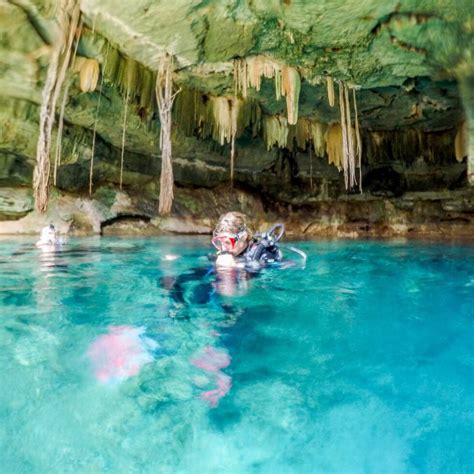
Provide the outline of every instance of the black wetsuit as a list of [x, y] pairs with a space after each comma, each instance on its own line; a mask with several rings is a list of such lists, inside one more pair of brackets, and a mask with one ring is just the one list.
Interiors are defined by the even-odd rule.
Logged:
[[[174, 277], [162, 277], [161, 286], [169, 290], [169, 295], [175, 304], [174, 316], [187, 318], [187, 308], [191, 305], [201, 305], [209, 303], [215, 295], [223, 294], [219, 291], [220, 284], [234, 284], [237, 291], [251, 276], [255, 276], [261, 267], [282, 260], [282, 254], [277, 244], [268, 245], [260, 240], [253, 240], [245, 252], [237, 260], [244, 263], [244, 267], [230, 268], [216, 270], [215, 265], [191, 269], [187, 272]], [[220, 306], [227, 312], [230, 305], [226, 303]], [[210, 256], [210, 260], [216, 257]]]

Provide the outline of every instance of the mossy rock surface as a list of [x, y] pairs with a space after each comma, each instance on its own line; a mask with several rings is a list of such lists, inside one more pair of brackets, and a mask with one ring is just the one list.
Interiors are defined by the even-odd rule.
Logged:
[[[105, 71], [108, 51], [138, 65], [140, 84], [152, 77], [164, 52], [176, 56], [174, 79], [178, 88], [193, 90], [202, 102], [216, 96], [234, 97], [233, 60], [260, 55], [297, 70], [301, 78], [298, 116], [328, 124], [340, 121], [340, 108], [328, 106], [326, 77], [343, 81], [356, 89], [359, 122], [362, 130], [364, 176], [368, 177], [367, 195], [400, 197], [400, 193], [457, 190], [467, 186], [467, 176], [474, 176], [474, 24], [472, 0], [251, 0], [191, 0], [162, 1], [81, 0], [84, 27], [77, 55], [98, 60], [101, 71]], [[61, 192], [84, 196], [88, 194], [91, 159], [94, 153], [93, 188], [108, 207], [114, 193], [103, 191], [121, 186], [127, 192], [144, 194], [153, 208], [158, 198], [161, 163], [160, 126], [156, 106], [142, 103], [142, 92], [133, 91], [126, 105], [126, 91], [105, 74], [105, 83], [89, 93], [80, 92], [78, 73], [67, 78], [70, 83], [56, 186]], [[50, 0], [0, 3], [0, 187], [27, 189], [31, 184], [36, 158], [42, 92], [51, 55], [51, 45], [58, 31], [57, 2]], [[265, 147], [262, 129], [255, 131], [249, 126], [236, 138], [235, 181], [237, 188], [256, 194], [268, 211], [328, 199], [336, 200], [346, 195], [342, 176], [329, 161], [292, 141], [283, 149]], [[202, 133], [202, 123], [190, 130], [174, 115], [172, 140], [175, 183], [184, 193], [177, 193], [176, 210], [180, 215], [202, 215], [201, 192], [210, 199], [205, 211], [213, 215], [211, 193], [230, 185], [230, 144], [220, 145]], [[248, 96], [264, 115], [287, 116], [286, 99], [276, 100], [274, 79], [263, 79], [260, 91], [249, 89]], [[471, 152], [456, 161], [454, 150], [455, 134], [465, 119], [471, 121], [466, 133], [471, 136]], [[24, 196], [16, 203], [7, 198], [1, 215], [22, 217], [32, 203]], [[57, 130], [53, 128], [51, 166], [53, 172]], [[124, 173], [120, 184], [121, 156]]]

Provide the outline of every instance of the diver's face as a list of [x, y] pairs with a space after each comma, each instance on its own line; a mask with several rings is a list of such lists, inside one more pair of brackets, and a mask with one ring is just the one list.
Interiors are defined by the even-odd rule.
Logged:
[[245, 233], [239, 236], [235, 234], [227, 233], [222, 233], [214, 236], [211, 243], [215, 246], [218, 251], [236, 256], [240, 255], [244, 251], [247, 246], [247, 234]]

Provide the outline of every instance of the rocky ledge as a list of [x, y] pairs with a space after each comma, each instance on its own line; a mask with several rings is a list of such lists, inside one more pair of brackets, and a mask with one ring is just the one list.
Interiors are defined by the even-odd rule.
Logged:
[[420, 237], [473, 239], [474, 231], [474, 190], [468, 188], [456, 191], [420, 192], [406, 193], [400, 197], [369, 197], [358, 194], [342, 196], [337, 199], [319, 198], [294, 200], [290, 203], [269, 208], [263, 200], [251, 192], [224, 187], [191, 190], [183, 188], [175, 189], [175, 201], [171, 215], [166, 217], [157, 216], [158, 197], [151, 192], [132, 194], [109, 187], [98, 188], [91, 198], [58, 192], [54, 194], [47, 213], [42, 215], [33, 209], [32, 196], [30, 189], [1, 188], [0, 194], [0, 234], [36, 234], [45, 224], [54, 223], [61, 233], [69, 235], [159, 235], [172, 233], [183, 234], [210, 234], [214, 224], [220, 214], [229, 210], [238, 210], [251, 216], [255, 229], [263, 231], [273, 222], [285, 222], [288, 237], [297, 238], [332, 237], [348, 238], [369, 237]]

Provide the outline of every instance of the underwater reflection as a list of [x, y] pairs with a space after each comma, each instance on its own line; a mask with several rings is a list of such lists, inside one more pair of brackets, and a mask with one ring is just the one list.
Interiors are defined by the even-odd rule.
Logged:
[[244, 269], [235, 267], [222, 267], [216, 266], [215, 271], [215, 275], [214, 288], [219, 295], [226, 296], [241, 296], [247, 294], [249, 287], [249, 281], [251, 274]]
[[38, 248], [39, 254], [39, 258], [40, 270], [43, 272], [50, 273], [54, 268], [58, 266], [58, 260], [59, 256], [58, 254], [62, 251], [60, 247], [50, 246], [43, 246]]

